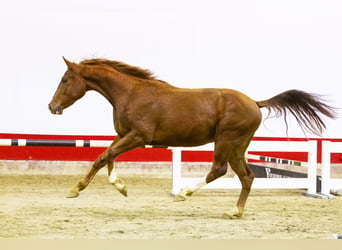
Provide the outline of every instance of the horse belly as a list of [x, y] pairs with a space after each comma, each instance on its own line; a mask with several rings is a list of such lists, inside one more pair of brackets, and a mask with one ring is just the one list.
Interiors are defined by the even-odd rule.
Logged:
[[201, 119], [199, 120], [195, 119], [191, 119], [191, 116], [183, 119], [170, 121], [166, 124], [162, 124], [155, 132], [153, 140], [152, 145], [177, 146], [195, 146], [202, 145], [207, 143], [212, 142], [215, 136], [215, 123], [210, 121]]

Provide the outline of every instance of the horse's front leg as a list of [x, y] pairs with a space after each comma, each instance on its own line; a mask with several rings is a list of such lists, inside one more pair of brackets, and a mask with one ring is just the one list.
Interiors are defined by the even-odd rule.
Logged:
[[[115, 171], [114, 162], [114, 158], [110, 158], [112, 159], [108, 159], [107, 167], [108, 169], [108, 173], [109, 179], [108, 177], [109, 183], [110, 183], [122, 194], [127, 197], [127, 189], [126, 185], [122, 179], [118, 178], [116, 173]], [[112, 147], [122, 138], [118, 135], [113, 142], [110, 147]]]
[[67, 196], [67, 198], [75, 198], [79, 196], [79, 192], [85, 189], [89, 184], [99, 170], [107, 164], [107, 159], [108, 155], [107, 151], [109, 150], [107, 150], [101, 154], [96, 160], [93, 164], [92, 168], [90, 170], [77, 184], [72, 187]]
[[116, 170], [115, 172], [114, 165], [114, 159], [113, 159], [109, 162], [108, 163], [108, 169], [109, 183], [110, 183], [122, 194], [127, 197], [127, 187], [123, 180], [117, 177]]
[[72, 198], [79, 196], [79, 192], [85, 189], [94, 177], [99, 170], [103, 167], [108, 164], [108, 172], [110, 176], [110, 181], [122, 194], [127, 195], [127, 191], [126, 187], [120, 179], [114, 177], [116, 176], [115, 171], [112, 171], [114, 167], [114, 159], [120, 154], [140, 146], [144, 145], [143, 141], [140, 137], [136, 136], [134, 132], [132, 131], [122, 138], [119, 138], [113, 142], [111, 146], [97, 158], [92, 167], [86, 176], [81, 179], [76, 185], [72, 187], [67, 197]]

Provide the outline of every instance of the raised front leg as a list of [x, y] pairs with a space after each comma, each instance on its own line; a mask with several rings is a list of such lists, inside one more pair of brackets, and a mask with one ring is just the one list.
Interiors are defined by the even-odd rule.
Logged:
[[74, 198], [79, 196], [79, 192], [85, 189], [89, 184], [99, 170], [103, 167], [108, 164], [108, 172], [110, 176], [109, 179], [112, 184], [124, 195], [127, 196], [127, 191], [126, 187], [123, 182], [119, 178], [113, 178], [115, 171], [113, 171], [114, 165], [114, 160], [119, 154], [144, 145], [143, 141], [140, 137], [136, 136], [135, 132], [131, 130], [131, 132], [125, 135], [124, 137], [114, 141], [110, 147], [97, 158], [87, 175], [84, 176], [76, 185], [72, 187], [67, 197], [70, 198]]
[[107, 164], [108, 154], [108, 149], [100, 155], [94, 162], [92, 167], [88, 173], [88, 174], [81, 178], [81, 179], [77, 184], [72, 187], [67, 196], [67, 198], [75, 198], [79, 196], [79, 192], [85, 189], [89, 184], [99, 170]]
[[[118, 178], [116, 173], [115, 170], [113, 171], [111, 171], [109, 175], [109, 183], [110, 183], [122, 194], [126, 197], [127, 197], [127, 187], [125, 183], [122, 179]], [[112, 162], [108, 164], [108, 166], [112, 165], [113, 167], [113, 160]], [[112, 167], [111, 167], [112, 169], [114, 168]]]
[[[108, 179], [111, 184], [122, 194], [127, 197], [127, 188], [123, 180], [117, 178], [117, 175], [115, 171], [114, 162], [114, 158], [110, 158], [112, 159], [108, 159], [107, 167], [108, 169], [108, 174], [109, 178]], [[117, 136], [111, 146], [111, 147], [120, 140], [121, 140], [121, 136]]]

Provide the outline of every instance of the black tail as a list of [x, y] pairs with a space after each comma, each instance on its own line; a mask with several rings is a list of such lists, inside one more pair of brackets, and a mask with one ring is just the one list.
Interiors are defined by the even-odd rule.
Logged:
[[326, 128], [325, 124], [321, 117], [323, 115], [328, 117], [334, 120], [337, 116], [336, 108], [328, 105], [325, 102], [319, 95], [313, 94], [298, 90], [290, 90], [282, 93], [271, 98], [267, 100], [261, 101], [256, 102], [260, 109], [261, 108], [265, 107], [270, 111], [268, 112], [274, 111], [276, 117], [283, 115], [287, 128], [287, 121], [286, 117], [288, 111], [295, 117], [298, 123], [303, 130], [317, 135], [321, 135]]

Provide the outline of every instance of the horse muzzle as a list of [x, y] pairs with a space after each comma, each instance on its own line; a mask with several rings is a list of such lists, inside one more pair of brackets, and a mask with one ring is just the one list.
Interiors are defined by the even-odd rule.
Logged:
[[59, 106], [55, 106], [50, 103], [48, 106], [50, 111], [51, 111], [52, 115], [53, 114], [61, 115], [63, 112], [63, 108]]

